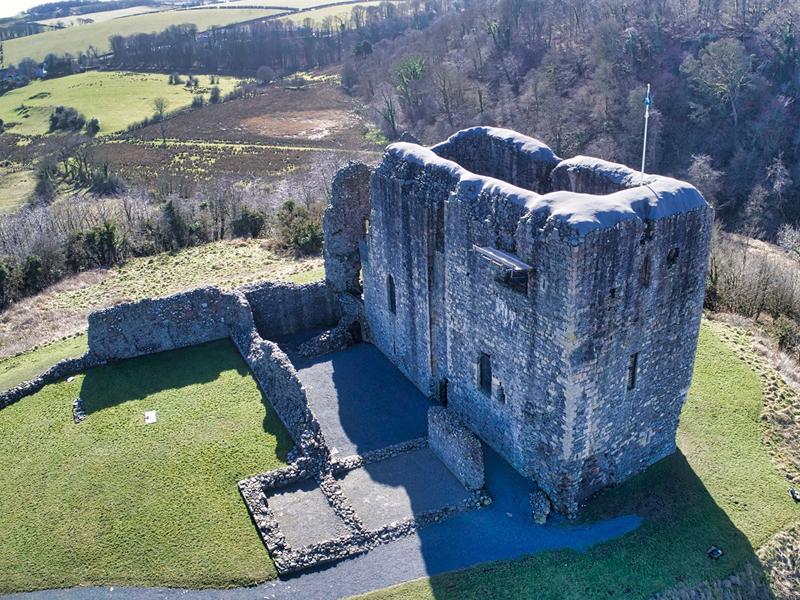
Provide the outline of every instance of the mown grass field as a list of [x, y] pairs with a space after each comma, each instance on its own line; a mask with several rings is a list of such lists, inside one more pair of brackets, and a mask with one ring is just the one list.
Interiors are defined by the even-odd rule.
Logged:
[[161, 31], [172, 25], [189, 23], [197, 26], [198, 30], [203, 31], [214, 27], [266, 17], [281, 11], [270, 9], [219, 9], [207, 8], [192, 10], [172, 10], [142, 14], [94, 23], [77, 27], [71, 27], [8, 40], [4, 42], [5, 63], [14, 64], [27, 57], [40, 61], [49, 53], [62, 54], [66, 53], [77, 54], [92, 47], [101, 55], [110, 51], [109, 38], [113, 35], [129, 35]]
[[[787, 493], [787, 481], [776, 471], [764, 446], [763, 425], [759, 418], [762, 407], [762, 390], [758, 377], [714, 332], [722, 324], [708, 323], [703, 324], [691, 392], [682, 414], [678, 440], [681, 453], [671, 456], [619, 487], [603, 493], [589, 504], [584, 520], [634, 513], [646, 518], [641, 528], [619, 539], [595, 546], [584, 554], [571, 551], [549, 552], [516, 561], [493, 563], [458, 572], [444, 574], [368, 594], [371, 600], [520, 598], [555, 599], [646, 598], [669, 587], [724, 577], [753, 557], [753, 551], [777, 531], [800, 518], [800, 514]], [[718, 561], [709, 560], [705, 551], [713, 544], [721, 546], [726, 554]]]
[[[382, 0], [360, 2], [344, 5], [332, 6], [316, 9], [308, 10], [291, 15], [286, 16], [281, 18], [290, 20], [296, 24], [302, 24], [306, 19], [310, 19], [314, 23], [321, 23], [326, 17], [338, 18], [346, 25], [348, 25], [353, 8], [357, 6], [364, 7], [381, 5]], [[315, 4], [323, 4], [320, 1]]]
[[82, 19], [90, 19], [95, 22], [103, 22], [118, 18], [159, 11], [161, 9], [156, 6], [133, 6], [127, 8], [95, 12], [41, 20], [36, 22], [43, 25], [54, 26], [62, 26], [66, 27], [73, 26], [83, 26], [78, 22]]
[[[138, 73], [119, 71], [91, 71], [62, 78], [35, 81], [28, 85], [11, 91], [0, 97], [0, 116], [13, 133], [21, 135], [42, 135], [48, 132], [50, 115], [56, 106], [74, 107], [87, 118], [98, 117], [101, 126], [100, 135], [121, 131], [131, 124], [154, 114], [153, 99], [163, 97], [167, 102], [168, 111], [184, 108], [190, 105], [195, 94], [203, 94], [207, 100], [211, 87], [208, 76], [199, 76], [200, 86], [197, 90], [191, 90], [183, 85], [168, 85], [167, 75]], [[218, 86], [224, 94], [232, 90], [237, 80], [231, 77], [221, 77]]]
[[[239, 479], [283, 465], [291, 441], [232, 344], [227, 340], [95, 368], [71, 381], [48, 386], [39, 393], [0, 411], [0, 455], [11, 458], [0, 463], [0, 592], [93, 584], [213, 587], [250, 584], [275, 577], [275, 571], [235, 487]], [[73, 421], [71, 403], [78, 394], [84, 400], [89, 417], [77, 426]], [[144, 426], [143, 412], [156, 409], [159, 422]]]

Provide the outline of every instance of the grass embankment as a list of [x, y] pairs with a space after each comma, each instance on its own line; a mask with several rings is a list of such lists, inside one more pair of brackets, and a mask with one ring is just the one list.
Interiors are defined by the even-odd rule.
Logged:
[[172, 10], [142, 14], [84, 25], [79, 27], [71, 27], [3, 41], [6, 64], [15, 64], [26, 56], [40, 62], [50, 53], [60, 54], [69, 53], [74, 55], [87, 50], [91, 45], [100, 55], [110, 51], [109, 38], [114, 35], [128, 36], [133, 34], [159, 32], [172, 25], [187, 24], [194, 24], [200, 32], [211, 28], [265, 17], [281, 12], [276, 9], [216, 9]]
[[167, 295], [203, 285], [215, 285], [228, 289], [251, 282], [269, 279], [305, 283], [321, 279], [324, 275], [321, 258], [315, 257], [297, 260], [276, 255], [266, 247], [264, 240], [237, 240], [212, 243], [154, 256], [134, 258], [118, 268], [107, 270], [94, 270], [68, 278], [34, 297], [22, 300], [0, 313], [0, 356], [9, 356], [84, 331], [89, 312], [122, 302]]
[[0, 359], [0, 392], [7, 390], [26, 381], [33, 379], [61, 360], [80, 356], [87, 351], [87, 338], [85, 334], [76, 336], [57, 341], [35, 349], [30, 352]]
[[[233, 345], [227, 340], [96, 368], [72, 381], [54, 384], [0, 412], [0, 508], [0, 592], [92, 584], [182, 586], [196, 587], [250, 584], [275, 577], [274, 568], [241, 501], [236, 484], [242, 478], [282, 465], [291, 442]], [[73, 423], [71, 403], [80, 394], [89, 417], [79, 425]], [[144, 426], [142, 414], [147, 410], [158, 410], [158, 423]]]
[[[683, 413], [678, 434], [680, 453], [666, 459], [617, 488], [605, 492], [592, 501], [583, 518], [590, 520], [634, 512], [646, 518], [641, 528], [621, 538], [597, 546], [582, 554], [571, 551], [549, 552], [516, 561], [501, 562], [412, 582], [370, 594], [371, 599], [527, 598], [548, 599], [645, 598], [673, 586], [724, 577], [753, 558], [753, 551], [773, 534], [800, 517], [800, 513], [787, 494], [787, 484], [774, 467], [764, 445], [763, 426], [759, 418], [762, 408], [762, 389], [756, 374], [714, 333], [718, 323], [705, 323], [702, 328], [693, 382]], [[718, 561], [711, 561], [704, 552], [713, 544], [721, 546], [726, 554]]]
[[0, 168], [0, 214], [15, 211], [27, 201], [33, 194], [35, 187], [35, 176], [32, 170], [11, 170]]
[[[169, 86], [167, 75], [139, 73], [120, 71], [92, 71], [65, 77], [36, 81], [0, 96], [0, 116], [13, 133], [21, 135], [42, 135], [47, 133], [49, 128], [49, 117], [55, 107], [64, 106], [75, 108], [88, 119], [98, 117], [101, 126], [100, 135], [108, 134], [124, 130], [129, 125], [154, 114], [153, 99], [161, 97], [167, 101], [167, 110], [172, 111], [190, 106], [195, 95], [203, 95], [207, 101], [212, 87], [207, 76], [199, 76], [200, 86], [197, 90], [189, 89], [182, 84]], [[231, 77], [221, 77], [218, 86], [224, 95], [234, 88], [237, 79]]]

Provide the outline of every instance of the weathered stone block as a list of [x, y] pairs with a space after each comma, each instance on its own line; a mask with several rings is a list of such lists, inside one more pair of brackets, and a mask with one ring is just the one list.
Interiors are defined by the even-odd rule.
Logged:
[[484, 472], [483, 451], [480, 441], [468, 428], [463, 425], [455, 413], [443, 407], [431, 407], [428, 412], [428, 426], [429, 446], [445, 465], [466, 488], [476, 491], [484, 486]]

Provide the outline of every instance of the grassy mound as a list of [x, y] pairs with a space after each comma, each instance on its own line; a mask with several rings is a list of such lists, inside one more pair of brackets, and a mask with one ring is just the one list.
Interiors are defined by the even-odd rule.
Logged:
[[[0, 411], [0, 532], [0, 592], [92, 584], [198, 586], [225, 586], [249, 584], [274, 577], [276, 573], [237, 492], [237, 480], [282, 465], [289, 447], [288, 435], [263, 397], [246, 366], [230, 342], [222, 341], [97, 368], [71, 381], [48, 386], [39, 393]], [[78, 426], [73, 423], [71, 403], [78, 394], [84, 399], [89, 417]], [[144, 426], [143, 411], [158, 410], [158, 423]]]
[[[763, 442], [763, 427], [759, 418], [762, 407], [762, 390], [757, 375], [713, 332], [720, 324], [707, 323], [702, 327], [692, 387], [682, 415], [678, 438], [681, 452], [664, 460], [619, 487], [603, 493], [592, 501], [584, 519], [636, 513], [646, 518], [641, 528], [619, 539], [596, 546], [583, 554], [571, 551], [542, 553], [522, 560], [501, 562], [423, 579], [373, 593], [369, 598], [392, 599], [536, 598], [543, 599], [646, 598], [667, 588], [726, 576], [754, 557], [753, 549], [766, 541], [768, 537], [798, 518], [798, 512], [787, 493], [786, 481], [775, 470]], [[726, 554], [718, 561], [709, 560], [704, 552], [713, 544], [721, 546]]]
[[[50, 115], [56, 106], [74, 107], [88, 119], [98, 117], [101, 126], [100, 135], [123, 131], [128, 125], [154, 115], [153, 100], [159, 96], [167, 100], [167, 110], [171, 111], [190, 106], [196, 92], [181, 85], [168, 85], [167, 75], [125, 72], [121, 71], [92, 71], [48, 80], [39, 80], [0, 96], [0, 115], [12, 132], [21, 135], [42, 135], [48, 132]], [[218, 86], [224, 94], [233, 90], [236, 78], [221, 77]], [[208, 100], [211, 86], [207, 77], [201, 76], [199, 92]]]

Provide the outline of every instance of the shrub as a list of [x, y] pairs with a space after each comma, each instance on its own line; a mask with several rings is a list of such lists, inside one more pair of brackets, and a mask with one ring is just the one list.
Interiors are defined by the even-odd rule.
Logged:
[[40, 160], [37, 166], [36, 175], [36, 179], [35, 194], [40, 198], [48, 201], [54, 198], [57, 190], [56, 185], [57, 166], [54, 160], [48, 156]]
[[85, 117], [75, 109], [70, 107], [59, 106], [54, 109], [49, 118], [49, 131], [52, 132], [61, 130], [66, 131], [79, 131], [84, 128], [86, 121]]
[[789, 352], [793, 353], [797, 351], [800, 340], [800, 326], [792, 319], [782, 314], [774, 323], [772, 329], [772, 333], [780, 349]]
[[256, 72], [256, 78], [260, 85], [264, 85], [269, 83], [275, 80], [276, 75], [274, 70], [268, 66], [260, 66]]
[[307, 254], [319, 252], [322, 246], [323, 237], [320, 215], [314, 214], [303, 206], [291, 200], [287, 200], [279, 209], [276, 214], [276, 227], [278, 239], [285, 247], [301, 254]]
[[243, 206], [240, 215], [232, 221], [231, 225], [233, 234], [238, 237], [251, 237], [255, 238], [259, 236], [264, 229], [266, 222], [266, 218], [263, 212]]
[[114, 195], [124, 191], [125, 187], [124, 182], [116, 175], [110, 172], [108, 163], [103, 163], [101, 166], [93, 171], [90, 178], [90, 191], [101, 196], [110, 195]]
[[117, 263], [120, 255], [121, 243], [114, 223], [104, 222], [103, 225], [94, 227], [90, 231], [73, 233], [66, 241], [66, 262], [73, 271], [81, 271], [98, 266], [109, 267]]
[[88, 136], [93, 137], [100, 131], [100, 126], [99, 119], [95, 117], [91, 118], [86, 124], [85, 128], [85, 132]]
[[219, 103], [221, 96], [221, 92], [219, 87], [215, 85], [211, 88], [210, 93], [209, 101], [213, 104]]

